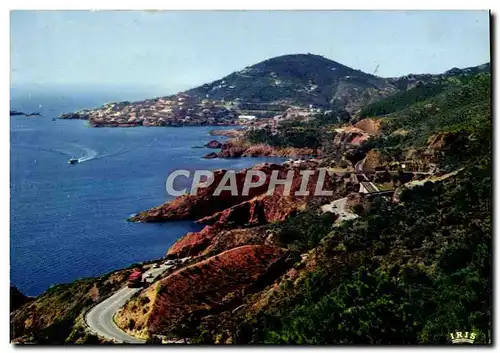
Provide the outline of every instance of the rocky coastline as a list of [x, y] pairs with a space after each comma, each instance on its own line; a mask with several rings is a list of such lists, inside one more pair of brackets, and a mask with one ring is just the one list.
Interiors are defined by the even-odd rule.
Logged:
[[321, 155], [321, 151], [317, 149], [305, 148], [283, 147], [274, 147], [263, 143], [257, 144], [252, 144], [243, 139], [236, 138], [223, 143], [213, 139], [206, 147], [221, 150], [218, 152], [211, 152], [202, 157], [206, 159], [221, 158], [257, 157], [293, 157], [297, 158], [306, 157], [317, 157]]
[[[352, 168], [329, 168], [327, 162], [320, 157], [303, 159], [276, 164], [262, 163], [236, 173], [236, 180], [239, 196], [234, 196], [226, 191], [214, 197], [215, 187], [225, 174], [225, 170], [214, 171], [215, 182], [209, 187], [198, 189], [196, 195], [183, 195], [167, 203], [139, 213], [128, 220], [134, 222], [167, 222], [181, 220], [192, 220], [204, 226], [199, 232], [189, 232], [179, 239], [167, 250], [163, 259], [191, 258], [190, 262], [174, 271], [165, 273], [154, 285], [142, 291], [125, 305], [116, 315], [116, 324], [130, 335], [143, 338], [172, 330], [186, 320], [186, 313], [223, 310], [239, 310], [246, 295], [258, 292], [282, 276], [293, 278], [300, 272], [293, 266], [315, 266], [306, 258], [301, 258], [292, 253], [273, 230], [272, 224], [279, 224], [308, 209], [317, 207], [347, 196], [349, 209], [367, 208], [367, 200], [358, 194], [359, 182]], [[221, 149], [216, 154], [216, 158], [230, 158], [258, 156], [320, 156], [321, 151], [308, 149], [276, 148], [262, 144], [252, 145], [237, 134], [230, 132], [225, 136], [233, 136], [228, 142], [212, 140], [202, 147]], [[123, 269], [110, 276], [118, 278], [110, 282], [107, 274], [98, 279], [90, 279], [70, 285], [68, 291], [74, 291], [81, 287], [85, 290], [80, 299], [75, 299], [78, 307], [83, 309], [111, 290], [115, 290], [124, 285], [126, 277], [132, 269]], [[345, 151], [359, 146], [378, 132], [374, 127], [377, 123], [364, 121], [359, 124], [339, 129], [332, 139], [340, 151]], [[394, 180], [410, 181], [416, 177], [411, 174], [392, 174], [378, 170], [385, 170], [391, 162], [372, 152], [365, 156], [370, 179], [378, 183], [388, 183], [397, 186]], [[315, 170], [308, 181], [307, 190], [312, 194], [321, 169], [327, 171], [323, 190], [333, 190], [332, 196], [293, 196], [301, 186], [300, 170]], [[44, 318], [51, 310], [40, 312], [33, 306], [25, 305], [12, 316], [20, 332], [29, 332], [28, 328], [40, 330], [45, 326], [41, 321], [25, 327], [23, 323], [40, 315]], [[279, 185], [271, 196], [267, 194], [271, 172], [278, 171], [278, 179], [285, 179], [290, 170], [295, 171], [290, 195], [284, 195], [284, 188]], [[268, 177], [263, 185], [251, 189], [248, 195], [240, 195], [247, 170], [262, 171]], [[106, 340], [88, 335], [77, 320], [70, 337], [80, 342], [88, 340], [106, 344]], [[431, 154], [432, 147], [443, 148], [446, 139], [438, 136], [430, 140], [430, 145], [427, 155]], [[326, 213], [333, 223], [338, 222], [338, 214]], [[69, 310], [62, 302], [60, 307]]]
[[239, 129], [233, 129], [219, 130], [215, 129], [210, 131], [209, 134], [212, 136], [219, 136], [231, 138], [241, 137], [244, 136], [245, 131], [246, 130], [241, 128]]
[[36, 116], [41, 116], [41, 114], [37, 112], [28, 113], [19, 111], [11, 110], [10, 111], [10, 116], [23, 116], [27, 117]]
[[[173, 257], [196, 256], [204, 253], [219, 240], [214, 238], [225, 231], [259, 226], [283, 220], [290, 215], [302, 210], [312, 200], [317, 203], [326, 203], [330, 200], [357, 190], [358, 186], [353, 180], [352, 175], [348, 172], [326, 173], [323, 189], [333, 191], [333, 195], [324, 197], [302, 196], [293, 196], [301, 185], [300, 170], [309, 169], [316, 171], [311, 176], [307, 185], [307, 191], [312, 195], [320, 172], [319, 165], [321, 160], [303, 160], [305, 161], [279, 164], [273, 164], [263, 163], [236, 173], [235, 178], [238, 190], [238, 196], [231, 195], [230, 191], [223, 191], [217, 196], [213, 195], [218, 184], [222, 179], [226, 171], [220, 170], [214, 172], [214, 182], [208, 187], [199, 189], [196, 195], [183, 195], [163, 205], [141, 212], [128, 220], [135, 222], [166, 222], [174, 220], [192, 220], [206, 226], [199, 232], [189, 233], [180, 239], [168, 250], [168, 256]], [[266, 193], [269, 187], [270, 177], [273, 171], [276, 171], [279, 179], [284, 179], [289, 171], [295, 171], [289, 195], [283, 195], [284, 189], [283, 185], [278, 185], [271, 196]], [[250, 189], [247, 196], [241, 196], [246, 173], [250, 170], [263, 172], [267, 177], [265, 183], [257, 187]]]

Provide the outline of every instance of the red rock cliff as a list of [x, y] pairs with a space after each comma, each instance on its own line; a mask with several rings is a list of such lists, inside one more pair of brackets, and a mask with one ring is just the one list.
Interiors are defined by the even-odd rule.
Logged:
[[159, 282], [155, 299], [148, 320], [148, 328], [151, 333], [160, 333], [184, 314], [209, 309], [220, 306], [229, 305], [232, 300], [241, 296], [243, 290], [256, 282], [258, 278], [266, 272], [274, 262], [286, 255], [286, 250], [276, 247], [253, 245], [247, 245], [226, 251], [173, 273]]
[[223, 191], [217, 196], [213, 195], [216, 189], [227, 170], [219, 170], [214, 172], [214, 181], [209, 187], [197, 189], [197, 195], [183, 195], [163, 205], [142, 212], [130, 218], [131, 221], [146, 222], [159, 222], [171, 220], [194, 220], [209, 216], [217, 212], [250, 199], [267, 191], [272, 171], [276, 170], [280, 171], [280, 175], [285, 175], [285, 167], [281, 165], [264, 163], [251, 168], [265, 173], [267, 177], [265, 183], [259, 187], [251, 188], [247, 196], [241, 195], [246, 174], [247, 169], [240, 172], [236, 173], [236, 180], [238, 192], [237, 196], [231, 195], [230, 191]]
[[326, 203], [340, 194], [353, 191], [354, 185], [345, 182], [344, 178], [326, 173], [322, 190], [333, 190], [333, 196], [314, 196], [320, 171], [316, 169], [315, 174], [311, 175], [307, 187], [310, 194], [306, 196], [295, 196], [296, 191], [300, 189], [302, 179], [297, 169], [292, 183], [290, 195], [284, 196], [284, 186], [278, 186], [272, 195], [262, 194], [252, 199], [233, 206], [199, 220], [198, 222], [208, 225], [199, 232], [188, 233], [177, 241], [167, 252], [170, 257], [196, 256], [204, 252], [218, 242], [218, 236], [226, 229], [257, 226], [283, 220], [292, 214], [305, 208], [307, 204], [313, 201], [320, 203]]

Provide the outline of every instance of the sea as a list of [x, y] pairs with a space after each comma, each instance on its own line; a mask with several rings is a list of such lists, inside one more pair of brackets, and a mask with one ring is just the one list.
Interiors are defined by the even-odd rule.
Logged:
[[[37, 296], [55, 284], [68, 283], [80, 278], [97, 276], [139, 262], [162, 258], [172, 244], [187, 232], [198, 231], [203, 227], [191, 221], [179, 221], [163, 223], [133, 223], [125, 221], [130, 215], [173, 199], [166, 193], [165, 182], [170, 172], [177, 169], [230, 169], [239, 170], [263, 162], [283, 162], [281, 158], [204, 159], [200, 157], [214, 150], [198, 147], [215, 138], [208, 133], [215, 127], [144, 127], [122, 128], [92, 128], [83, 120], [55, 120], [61, 113], [96, 107], [110, 101], [122, 100], [117, 93], [85, 92], [15, 91], [11, 91], [11, 110], [42, 113], [40, 117], [11, 116], [10, 124], [10, 282], [26, 295]], [[79, 159], [79, 164], [68, 164], [70, 158]]]

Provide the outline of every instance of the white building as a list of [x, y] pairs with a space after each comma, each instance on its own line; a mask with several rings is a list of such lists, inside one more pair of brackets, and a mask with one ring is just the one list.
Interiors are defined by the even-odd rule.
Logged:
[[247, 120], [252, 120], [256, 119], [256, 116], [246, 115], [242, 115], [238, 116], [239, 121], [240, 120], [244, 120], [249, 121]]

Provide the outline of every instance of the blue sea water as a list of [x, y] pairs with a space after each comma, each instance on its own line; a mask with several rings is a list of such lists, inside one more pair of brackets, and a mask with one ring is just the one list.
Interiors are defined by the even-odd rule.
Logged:
[[[99, 275], [141, 261], [161, 258], [176, 240], [187, 232], [200, 230], [201, 226], [189, 221], [183, 221], [158, 224], [139, 224], [125, 221], [128, 216], [173, 199], [165, 192], [165, 181], [169, 173], [176, 169], [217, 169], [221, 168], [240, 169], [265, 161], [278, 162], [280, 158], [247, 158], [227, 160], [208, 160], [200, 158], [211, 150], [204, 148], [192, 148], [214, 139], [208, 133], [212, 127], [90, 128], [84, 120], [51, 120], [61, 113], [100, 105], [117, 97], [93, 94], [79, 95], [39, 93], [30, 96], [26, 94], [13, 95], [10, 109], [30, 112], [41, 111], [43, 117], [10, 117], [11, 216], [10, 222], [11, 283], [28, 295], [38, 295], [54, 284], [70, 282], [79, 278]], [[75, 165], [68, 164], [68, 158], [77, 158], [82, 162]]]

